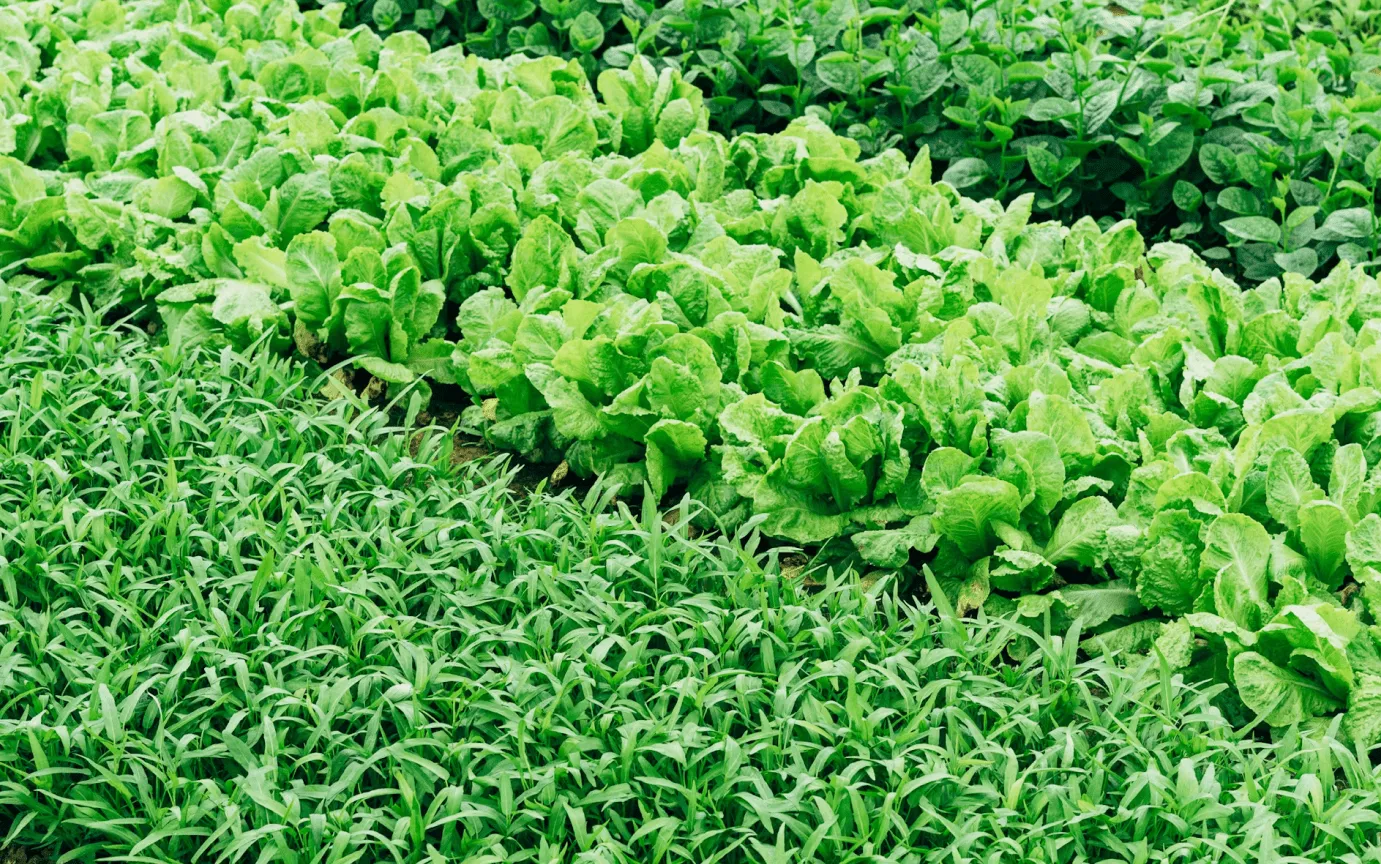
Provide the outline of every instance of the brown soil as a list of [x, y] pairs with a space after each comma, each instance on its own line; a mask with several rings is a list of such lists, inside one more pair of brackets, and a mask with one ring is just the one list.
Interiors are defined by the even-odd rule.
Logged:
[[17, 847], [1, 847], [0, 852], [0, 864], [48, 864], [50, 859], [41, 853]]
[[469, 444], [463, 444], [458, 440], [452, 451], [451, 462], [453, 466], [459, 466], [491, 455], [491, 451], [486, 447]]
[[381, 399], [385, 395], [387, 388], [387, 383], [383, 379], [371, 377], [369, 381], [362, 390], [360, 396], [367, 402], [372, 402]]
[[299, 351], [304, 355], [324, 366], [329, 365], [330, 356], [326, 345], [298, 319], [294, 327], [293, 336], [294, 342]]
[[779, 562], [781, 575], [784, 579], [793, 580], [800, 580], [802, 585], [808, 588], [818, 588], [824, 585], [809, 574], [804, 573], [809, 560], [804, 554], [796, 553], [782, 555]]

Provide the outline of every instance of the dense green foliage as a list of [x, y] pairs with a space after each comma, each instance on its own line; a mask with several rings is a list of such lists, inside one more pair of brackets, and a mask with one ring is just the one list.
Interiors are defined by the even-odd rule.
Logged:
[[[1068, 3], [874, 6], [835, 2], [360, 4], [303, 11], [294, 0], [23, 0], [0, 7], [0, 819], [0, 842], [56, 847], [67, 860], [770, 862], [1380, 860], [1378, 778], [1369, 753], [1381, 742], [1381, 287], [1374, 275], [1381, 61], [1368, 8]], [[506, 461], [465, 462], [423, 410], [450, 401], [466, 434], [582, 482], [577, 493], [516, 488]], [[810, 581], [783, 563], [783, 542], [814, 555]]]
[[690, 3], [509, 2], [460, 0], [443, 6], [366, 0], [351, 12], [384, 30], [415, 25], [440, 45], [457, 40], [481, 54], [525, 53], [579, 58], [590, 71], [626, 67], [637, 54], [677, 70], [704, 91], [715, 129], [769, 131], [809, 112], [860, 141], [866, 155], [927, 145], [949, 181], [968, 194], [1004, 200], [1033, 191], [1038, 212], [1056, 217], [1135, 218], [1149, 238], [1184, 240], [1251, 281], [1286, 270], [1309, 275], [1336, 258], [1372, 259], [1376, 186], [1381, 174], [1376, 111], [1381, 50], [1373, 33], [1375, 11], [1369, 4], [1229, 3], [1107, 3], [1096, 0], [989, 3], [772, 0]]
[[0, 838], [75, 861], [494, 862], [971, 862], [1376, 861], [1378, 770], [1342, 740], [1337, 722], [1265, 744], [1237, 736], [1214, 705], [1215, 688], [1189, 684], [1158, 661], [1079, 660], [1078, 633], [956, 617], [902, 599], [892, 577], [871, 585], [843, 572], [807, 591], [753, 535], [696, 537], [686, 519], [608, 507], [609, 495], [515, 493], [501, 465], [454, 465], [445, 430], [400, 428], [353, 398], [322, 401], [303, 365], [230, 350], [177, 352], [16, 278], [0, 294]]
[[[156, 303], [173, 351], [224, 342], [344, 358], [422, 401], [433, 382], [459, 388], [475, 400], [464, 420], [496, 446], [660, 499], [682, 488], [707, 507], [696, 518], [731, 534], [742, 526], [887, 568], [928, 567], [966, 613], [981, 606], [1084, 620], [1108, 646], [1157, 649], [1197, 679], [1234, 682], [1249, 719], [1280, 726], [1347, 709], [1346, 733], [1368, 744], [1381, 732], [1381, 322], [1381, 287], [1363, 268], [1343, 262], [1317, 282], [1291, 272], [1245, 291], [1177, 242], [1147, 246], [1134, 222], [1031, 222], [1037, 196], [973, 201], [932, 176], [930, 154], [884, 150], [865, 160], [859, 144], [809, 115], [774, 133], [713, 133], [701, 90], [641, 57], [590, 82], [578, 61], [479, 58], [454, 47], [432, 52], [419, 34], [340, 29], [340, 6], [305, 14], [285, 0], [231, 6], [104, 1], [89, 5], [27, 2], [0, 11], [20, 83], [14, 157], [0, 157], [6, 264], [98, 305]], [[1223, 224], [1269, 232], [1270, 219], [1247, 215]]]

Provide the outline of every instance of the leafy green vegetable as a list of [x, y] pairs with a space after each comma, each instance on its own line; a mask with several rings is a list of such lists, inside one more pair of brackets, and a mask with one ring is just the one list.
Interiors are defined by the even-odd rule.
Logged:
[[[677, 69], [695, 94], [685, 105], [669, 91], [625, 115], [626, 136], [639, 148], [654, 135], [665, 104], [685, 123], [702, 96], [718, 131], [775, 131], [800, 116], [815, 116], [859, 141], [866, 155], [928, 146], [944, 180], [966, 194], [1008, 201], [1032, 192], [1036, 210], [1069, 221], [1086, 214], [1103, 221], [1132, 217], [1149, 236], [1193, 243], [1217, 264], [1255, 282], [1287, 272], [1309, 276], [1333, 261], [1376, 257], [1374, 215], [1381, 170], [1381, 138], [1370, 120], [1376, 83], [1375, 12], [1366, 5], [1269, 2], [1259, 4], [1131, 3], [1122, 6], [1091, 0], [1003, 1], [978, 8], [946, 2], [896, 3], [753, 0], [732, 3], [456, 2], [429, 5], [411, 0], [349, 0], [352, 19], [380, 29], [416, 28], [436, 47], [453, 43], [489, 58], [516, 53], [577, 59], [593, 78], [649, 61], [659, 70]], [[611, 105], [628, 103], [600, 85]]]
[[[1064, 586], [1050, 599], [1051, 622], [958, 616], [983, 602], [982, 585], [920, 603], [898, 578], [816, 566], [804, 579], [783, 551], [750, 535], [699, 532], [687, 517], [694, 504], [664, 512], [611, 504], [612, 489], [522, 491], [504, 457], [460, 460], [449, 427], [421, 425], [339, 391], [329, 400], [316, 392], [332, 378], [264, 351], [190, 347], [174, 355], [158, 336], [68, 300], [23, 274], [0, 281], [0, 821], [7, 846], [55, 860], [842, 861], [861, 856], [904, 861], [954, 843], [956, 823], [969, 829], [964, 855], [997, 861], [1017, 848], [1047, 860], [1128, 861], [1127, 849], [1213, 861], [1225, 849], [1259, 849], [1264, 819], [1282, 828], [1268, 839], [1281, 859], [1320, 862], [1375, 859], [1376, 771], [1347, 742], [1377, 728], [1376, 681], [1358, 655], [1347, 723], [1307, 723], [1274, 742], [1240, 735], [1220, 710], [1222, 688], [1163, 673], [1161, 665], [1081, 652], [1072, 615], [1108, 624], [1140, 611], [1127, 585]], [[1153, 618], [1082, 640], [1084, 648], [1156, 642], [1170, 665], [1194, 652], [1187, 620], [1166, 626]], [[1303, 631], [1278, 646], [1305, 666]]]
[[[15, 146], [0, 167], [4, 271], [61, 294], [140, 315], [157, 306], [175, 355], [200, 343], [298, 348], [320, 360], [345, 361], [393, 389], [448, 384], [471, 399], [461, 420], [497, 446], [658, 501], [689, 493], [701, 524], [827, 547], [827, 553], [909, 573], [925, 566], [964, 612], [1005, 609], [1080, 623], [1103, 650], [1152, 647], [1165, 620], [1183, 617], [1196, 649], [1166, 645], [1192, 678], [1238, 683], [1238, 712], [1280, 723], [1375, 700], [1381, 497], [1381, 286], [1346, 255], [1319, 280], [1288, 270], [1244, 289], [1182, 242], [1148, 243], [1133, 220], [1036, 221], [1045, 192], [1012, 196], [1002, 148], [985, 175], [958, 153], [937, 173], [928, 146], [912, 154], [837, 134], [817, 112], [730, 139], [708, 128], [716, 103], [677, 70], [638, 56], [591, 79], [583, 63], [554, 56], [497, 60], [430, 46], [416, 33], [341, 28], [339, 7], [304, 13], [283, 2], [165, 6], [103, 0], [99, 10], [36, 1], [6, 6], [0, 24], [38, 50], [18, 48]], [[1242, 191], [1207, 190], [1233, 216], [1213, 215], [1249, 257], [1274, 242], [1292, 254], [1311, 230], [1352, 242], [1370, 237], [1371, 213], [1341, 204], [1275, 223], [1255, 196], [1275, 175], [1227, 144], [1198, 140], [1198, 113], [1243, 75], [1209, 58], [1194, 73], [1210, 90], [1159, 89], [1159, 61], [1117, 71], [1137, 104], [1178, 105], [1176, 118], [1129, 127], [1110, 77], [1075, 85], [1063, 59], [1039, 68], [1000, 64], [973, 44], [998, 18], [945, 10], [916, 37], [944, 43], [957, 95], [944, 115], [1013, 143], [1016, 127], [993, 119], [1002, 86], [1025, 87], [1050, 123], [1070, 124], [1087, 146], [1106, 135], [1148, 175], [1140, 192], [1173, 195], [1170, 179], [1197, 168]], [[823, 87], [857, 96], [887, 78], [844, 33], [852, 8], [802, 22], [841, 31], [814, 44]], [[1286, 128], [1301, 148], [1309, 121], [1292, 92], [1246, 87], [1249, 118]], [[1199, 17], [1188, 16], [1183, 40], [1158, 25], [1139, 36], [1114, 21], [1109, 39], [1203, 48]], [[1050, 153], [1092, 169], [1094, 146]], [[869, 18], [885, 30], [907, 15]], [[1361, 716], [1344, 728], [1375, 729]]]

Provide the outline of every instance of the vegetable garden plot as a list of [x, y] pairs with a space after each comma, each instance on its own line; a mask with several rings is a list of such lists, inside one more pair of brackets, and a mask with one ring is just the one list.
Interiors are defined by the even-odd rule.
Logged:
[[916, 603], [895, 579], [821, 570], [809, 591], [756, 535], [697, 534], [682, 513], [609, 505], [610, 493], [517, 494], [503, 462], [457, 465], [447, 429], [416, 429], [352, 398], [319, 399], [317, 371], [266, 352], [170, 351], [155, 338], [16, 278], [0, 288], [0, 840], [42, 850], [44, 861], [173, 860], [555, 862], [836, 862], [871, 857], [915, 864], [1021, 857], [1049, 862], [1227, 860], [1232, 854], [1323, 862], [1369, 861], [1378, 853], [1378, 769], [1343, 737], [1340, 717], [1263, 739], [1239, 733], [1222, 713], [1224, 684], [1187, 680], [1154, 657], [1081, 656], [1079, 632], [991, 616], [960, 620], [944, 604]]
[[590, 74], [627, 67], [641, 54], [680, 71], [706, 93], [712, 127], [720, 131], [778, 131], [792, 119], [809, 113], [859, 141], [869, 157], [897, 145], [910, 155], [926, 144], [948, 180], [967, 195], [1007, 200], [1034, 192], [1036, 212], [1062, 220], [1135, 218], [1148, 239], [1182, 240], [1253, 283], [1287, 271], [1308, 275], [1374, 256], [1372, 215], [1381, 163], [1374, 112], [1380, 81], [1375, 9], [1365, 2], [1108, 3], [1101, 0], [871, 3], [866, 0], [743, 0], [687, 3], [497, 2], [466, 0], [441, 5], [411, 0], [351, 0], [348, 14], [382, 31], [414, 27], [438, 46], [457, 42], [485, 56], [519, 54], [576, 58]]
[[928, 151], [872, 155], [809, 116], [772, 135], [711, 133], [701, 90], [641, 58], [590, 83], [579, 63], [558, 58], [485, 60], [452, 48], [432, 52], [418, 34], [340, 30], [337, 8], [303, 14], [292, 3], [163, 5], [106, 1], [88, 7], [25, 2], [0, 11], [11, 64], [6, 84], [15, 157], [2, 158], [6, 267], [103, 304], [156, 304], [174, 351], [201, 342], [300, 347], [346, 357], [396, 388], [442, 382], [494, 403], [491, 421], [477, 404], [467, 416], [497, 446], [660, 497], [688, 491], [730, 532], [753, 518], [766, 534], [804, 544], [846, 539], [864, 560], [886, 568], [927, 566], [960, 606], [1083, 618], [1105, 647], [1157, 648], [1173, 667], [1233, 683], [1251, 715], [1277, 726], [1345, 710], [1352, 736], [1370, 743], [1381, 731], [1381, 664], [1373, 634], [1381, 591], [1377, 280], [1344, 261], [1317, 282], [1291, 272], [1244, 290], [1178, 243], [1146, 244], [1132, 222], [1033, 222], [1034, 196], [975, 202], [933, 177]]

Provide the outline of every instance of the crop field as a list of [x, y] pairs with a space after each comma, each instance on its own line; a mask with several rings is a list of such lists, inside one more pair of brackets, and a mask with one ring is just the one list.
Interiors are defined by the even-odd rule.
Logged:
[[0, 7], [0, 862], [251, 862], [1111, 864], [1381, 863], [1381, 225], [1381, 5], [1353, 2], [1162, 3], [804, 0], [446, 0], [15, 0]]

